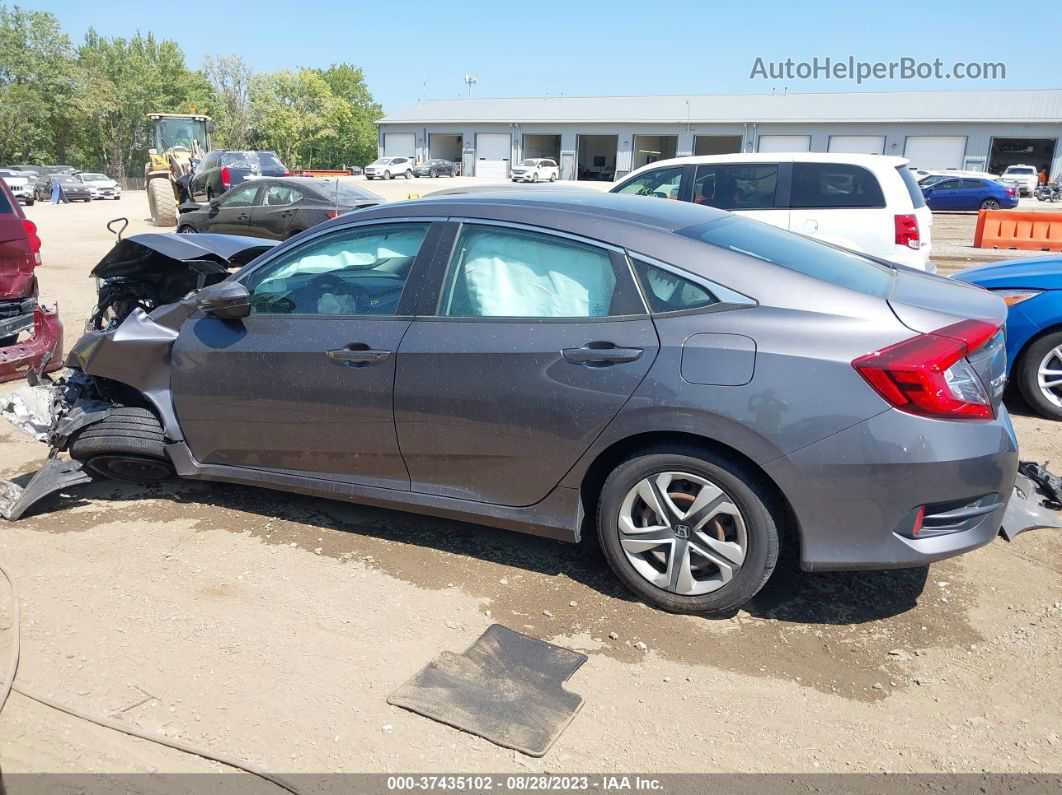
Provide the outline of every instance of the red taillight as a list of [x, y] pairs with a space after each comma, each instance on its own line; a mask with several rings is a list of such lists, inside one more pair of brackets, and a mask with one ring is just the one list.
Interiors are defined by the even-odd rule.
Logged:
[[879, 394], [895, 407], [906, 412], [925, 416], [961, 419], [990, 419], [995, 415], [990, 399], [979, 377], [964, 357], [995, 337], [1000, 326], [980, 321], [966, 320], [927, 334], [916, 336], [854, 360], [851, 364]]
[[40, 250], [42, 245], [41, 240], [37, 232], [37, 227], [35, 223], [28, 219], [21, 219], [25, 230], [30, 251], [33, 256], [35, 266], [41, 264]]
[[288, 176], [292, 176], [292, 172], [289, 170], [285, 170], [283, 174], [283, 176], [287, 177]]
[[1011, 196], [1015, 196], [1017, 191], [1013, 188], [1007, 188], [1006, 190], [1007, 194]]
[[894, 216], [895, 228], [895, 244], [902, 245], [917, 250], [920, 248], [920, 234], [917, 217], [913, 214], [905, 214]]
[[333, 219], [337, 217], [341, 214], [337, 209], [332, 211], [327, 211], [326, 215], [328, 219]]
[[222, 184], [226, 189], [230, 187], [231, 183], [230, 178], [230, 173], [228, 167], [222, 167], [220, 173], [220, 177]]

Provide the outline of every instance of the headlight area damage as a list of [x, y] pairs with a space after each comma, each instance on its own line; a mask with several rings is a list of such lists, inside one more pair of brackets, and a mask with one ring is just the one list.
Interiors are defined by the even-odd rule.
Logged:
[[[120, 240], [91, 273], [98, 281], [98, 302], [83, 336], [74, 346], [66, 361], [67, 370], [57, 380], [43, 374], [44, 366], [27, 372], [29, 385], [0, 399], [0, 416], [51, 448], [45, 465], [24, 488], [10, 481], [0, 481], [0, 516], [14, 521], [45, 496], [91, 480], [95, 472], [119, 479], [139, 482], [162, 479], [174, 474], [164, 445], [184, 438], [172, 410], [169, 388], [169, 354], [182, 324], [195, 309], [195, 301], [187, 295], [199, 287], [216, 283], [276, 244], [272, 241], [238, 236], [144, 234]], [[70, 461], [58, 456], [68, 451]]]

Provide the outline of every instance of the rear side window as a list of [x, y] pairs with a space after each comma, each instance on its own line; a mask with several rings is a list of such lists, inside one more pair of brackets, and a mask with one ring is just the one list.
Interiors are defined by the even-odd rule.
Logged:
[[706, 288], [690, 280], [663, 269], [634, 258], [633, 263], [651, 312], [655, 314], [697, 309], [718, 303], [718, 299]]
[[565, 318], [587, 318], [644, 313], [628, 273], [618, 273], [608, 251], [588, 244], [540, 233], [508, 228], [470, 224], [463, 226], [455, 247], [449, 274], [443, 290], [439, 315], [455, 317]]
[[7, 195], [5, 191], [0, 191], [0, 214], [4, 214], [13, 213], [12, 208], [7, 198]]
[[795, 209], [802, 208], [885, 208], [883, 193], [877, 179], [868, 169], [844, 163], [798, 163], [793, 164], [793, 174], [790, 206]]
[[776, 200], [779, 166], [775, 163], [762, 164], [705, 164], [697, 167], [694, 183], [693, 202], [727, 210], [747, 210], [774, 209], [778, 206]]
[[841, 287], [885, 299], [891, 292], [894, 276], [892, 269], [853, 253], [750, 219], [737, 216], [681, 230], [678, 234], [744, 255], [754, 257]]
[[914, 174], [906, 167], [897, 167], [897, 170], [907, 190], [915, 210], [925, 206], [924, 198], [922, 191]]
[[979, 190], [985, 187], [982, 181], [974, 179], [965, 179], [961, 181], [961, 189], [975, 190]]

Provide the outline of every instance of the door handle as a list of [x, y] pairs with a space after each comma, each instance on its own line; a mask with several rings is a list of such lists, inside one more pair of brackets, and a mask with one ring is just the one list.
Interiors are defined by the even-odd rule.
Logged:
[[597, 366], [631, 362], [638, 360], [644, 352], [642, 348], [631, 348], [617, 347], [613, 343], [601, 342], [593, 342], [579, 348], [564, 348], [561, 353], [566, 360], [573, 363]]
[[342, 348], [327, 350], [326, 354], [333, 363], [353, 367], [360, 367], [383, 363], [390, 359], [392, 351], [372, 349], [364, 343], [352, 343]]

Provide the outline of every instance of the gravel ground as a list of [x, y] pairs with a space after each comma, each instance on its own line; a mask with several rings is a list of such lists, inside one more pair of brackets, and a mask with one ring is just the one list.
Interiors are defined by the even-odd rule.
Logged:
[[[228, 485], [179, 482], [151, 488], [100, 482], [2, 530], [0, 560], [20, 584], [23, 610], [21, 684], [77, 707], [254, 761], [278, 772], [507, 771], [809, 772], [1062, 771], [1062, 534], [1037, 530], [929, 568], [904, 571], [807, 575], [787, 561], [748, 608], [718, 621], [674, 616], [648, 609], [617, 587], [593, 543], [571, 546], [457, 523]], [[566, 686], [585, 697], [585, 706], [546, 757], [534, 760], [385, 704], [387, 695], [443, 649], [461, 651], [494, 621], [590, 655]], [[0, 722], [4, 772], [221, 771], [221, 767], [71, 719], [13, 694]], [[68, 345], [77, 337], [94, 299], [88, 270], [113, 244], [104, 221], [121, 214], [130, 218], [129, 233], [149, 230], [143, 192], [129, 192], [118, 202], [27, 208], [43, 236], [42, 296], [61, 305]], [[46, 450], [4, 424], [0, 429], [0, 476], [12, 477], [36, 471]], [[1018, 413], [1014, 419], [1026, 458], [1059, 459], [1062, 425]], [[969, 243], [973, 218], [939, 215], [936, 240]], [[425, 191], [422, 180], [371, 185], [394, 198]], [[6, 596], [0, 616], [0, 656], [11, 638]]]

